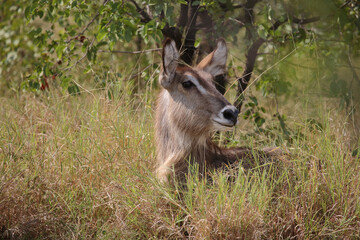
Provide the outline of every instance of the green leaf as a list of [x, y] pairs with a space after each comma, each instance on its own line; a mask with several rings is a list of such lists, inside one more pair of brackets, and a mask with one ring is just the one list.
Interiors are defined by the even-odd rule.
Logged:
[[43, 68], [43, 72], [45, 76], [50, 76], [51, 75], [50, 68], [50, 63], [49, 62], [45, 64]]
[[61, 44], [60, 44], [56, 47], [56, 51], [55, 49], [58, 59], [62, 59], [62, 57], [64, 50], [66, 47], [67, 46], [63, 43]]
[[34, 38], [40, 34], [42, 30], [41, 28], [36, 28], [38, 29], [34, 29], [32, 30], [28, 33], [29, 37]]
[[85, 39], [82, 46], [82, 52], [84, 52], [84, 54], [87, 50], [88, 45], [90, 44], [88, 40], [86, 39]]
[[105, 41], [103, 41], [99, 42], [96, 46], [98, 48], [102, 47], [103, 46], [110, 44], [109, 43]]
[[247, 103], [246, 106], [253, 108], [255, 107], [255, 104], [251, 102], [249, 103]]
[[274, 11], [271, 6], [270, 4], [267, 11], [267, 16], [269, 21], [271, 21], [274, 15]]
[[110, 41], [109, 46], [110, 51], [113, 51], [115, 43], [115, 41]]
[[251, 110], [250, 109], [246, 110], [246, 111], [243, 116], [243, 117], [245, 120], [249, 118], [251, 114]]
[[261, 117], [257, 117], [255, 118], [255, 122], [257, 126], [257, 127], [261, 127], [265, 122], [265, 119]]
[[25, 8], [24, 14], [26, 19], [29, 20], [30, 19], [30, 15], [32, 11], [30, 6], [29, 6]]
[[75, 46], [75, 42], [73, 40], [71, 43], [70, 41], [69, 48], [71, 50], [73, 50]]
[[88, 73], [91, 72], [92, 69], [90, 64], [89, 64], [85, 67], [84, 72], [84, 73]]
[[165, 15], [169, 17], [172, 16], [173, 16], [174, 12], [173, 14], [174, 10], [174, 7], [169, 5], [168, 4]]
[[268, 34], [268, 32], [264, 25], [259, 25], [257, 29], [257, 32], [260, 37], [266, 39]]
[[107, 33], [107, 29], [102, 28], [98, 33], [96, 37], [97, 41], [99, 42], [106, 36], [108, 32]]
[[199, 47], [201, 40], [199, 37], [198, 40], [197, 38], [194, 44], [194, 47], [197, 48]]
[[60, 85], [64, 90], [68, 88], [69, 86], [70, 81], [71, 83], [71, 77], [69, 76], [61, 76], [60, 78], [61, 80]]
[[141, 26], [140, 30], [141, 28], [140, 34], [146, 44], [147, 44], [148, 40], [148, 24], [144, 24], [146, 25]]
[[72, 95], [78, 95], [80, 94], [80, 90], [78, 86], [73, 83], [67, 88], [69, 94]]
[[42, 16], [43, 18], [44, 12], [41, 10], [40, 10], [37, 12], [37, 14], [41, 20]]
[[113, 98], [113, 94], [111, 90], [109, 88], [108, 93], [108, 97], [111, 101]]
[[194, 1], [193, 3], [192, 1], [192, 6], [198, 6], [200, 3], [200, 1]]
[[304, 29], [300, 28], [298, 29], [299, 31], [299, 40], [301, 41], [306, 39], [306, 33]]
[[248, 97], [253, 101], [256, 106], [258, 105], [258, 102], [256, 97], [252, 96]]
[[131, 29], [130, 29], [126, 27], [125, 26], [124, 39], [128, 42], [130, 42], [132, 39], [133, 33], [132, 33]]
[[88, 5], [87, 4], [83, 4], [83, 3], [79, 5], [79, 9], [80, 8], [84, 10], [88, 9]]

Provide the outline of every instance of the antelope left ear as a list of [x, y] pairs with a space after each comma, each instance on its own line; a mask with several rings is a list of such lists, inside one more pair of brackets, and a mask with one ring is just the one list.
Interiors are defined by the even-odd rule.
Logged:
[[214, 76], [220, 75], [226, 73], [227, 50], [227, 48], [225, 40], [221, 38], [217, 42], [217, 44], [216, 49], [203, 59], [197, 66], [197, 68], [207, 72]]
[[159, 80], [161, 84], [165, 89], [169, 88], [173, 80], [176, 69], [178, 65], [179, 53], [176, 47], [175, 41], [168, 38], [168, 39], [165, 40], [163, 48], [162, 57], [162, 71], [159, 77]]

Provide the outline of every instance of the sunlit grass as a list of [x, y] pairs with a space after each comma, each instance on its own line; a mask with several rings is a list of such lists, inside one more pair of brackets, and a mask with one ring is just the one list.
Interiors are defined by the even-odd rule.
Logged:
[[[265, 168], [260, 166], [252, 171], [244, 172], [241, 168], [213, 173], [211, 179], [197, 177], [196, 166], [188, 177], [186, 186], [165, 186], [159, 184], [153, 174], [155, 166], [155, 148], [153, 142], [153, 119], [154, 91], [141, 94], [135, 94], [121, 86], [110, 101], [103, 91], [72, 96], [35, 97], [29, 94], [11, 98], [1, 99], [0, 136], [0, 230], [3, 238], [26, 239], [147, 239], [152, 238], [239, 239], [285, 239], [295, 237], [302, 239], [317, 238], [360, 238], [360, 194], [359, 190], [360, 166], [359, 156], [352, 156], [346, 138], [338, 130], [345, 126], [324, 119], [322, 129], [312, 128], [301, 118], [293, 124], [299, 128], [299, 136], [293, 137], [293, 141], [282, 146], [289, 154], [280, 158], [278, 162]], [[249, 146], [262, 147], [274, 143], [273, 139], [261, 139], [235, 134], [234, 139]]]

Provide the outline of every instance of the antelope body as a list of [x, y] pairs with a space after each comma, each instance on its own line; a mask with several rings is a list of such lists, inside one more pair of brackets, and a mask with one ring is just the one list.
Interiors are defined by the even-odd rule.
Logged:
[[214, 77], [221, 74], [225, 74], [226, 70], [227, 49], [225, 41], [221, 39], [217, 43], [216, 49], [202, 60], [196, 67], [191, 67], [179, 64], [179, 53], [173, 40], [167, 39], [164, 44], [162, 55], [162, 69], [158, 80], [163, 88], [159, 95], [157, 103], [156, 116], [155, 133], [157, 153], [157, 161], [158, 167], [156, 172], [160, 181], [166, 182], [170, 174], [174, 171], [176, 177], [184, 176], [187, 172], [189, 163], [197, 163], [199, 167], [199, 171], [203, 173], [205, 169], [210, 170], [247, 158], [251, 158], [253, 153], [250, 149], [244, 148], [222, 148], [217, 146], [211, 139], [211, 135], [214, 131], [227, 130], [236, 125], [238, 114], [238, 110], [226, 100], [224, 96], [216, 89], [213, 81]]

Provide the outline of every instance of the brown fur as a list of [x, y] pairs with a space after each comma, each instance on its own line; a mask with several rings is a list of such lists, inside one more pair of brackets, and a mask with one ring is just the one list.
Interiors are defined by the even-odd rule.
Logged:
[[[167, 40], [164, 45], [163, 56], [163, 67], [159, 79], [160, 83], [164, 87], [159, 96], [157, 102], [155, 132], [157, 152], [157, 175], [160, 180], [166, 182], [172, 172], [177, 177], [185, 176], [188, 171], [188, 163], [198, 163], [200, 173], [205, 173], [205, 169], [210, 170], [232, 164], [241, 160], [247, 160], [242, 164], [245, 168], [250, 167], [251, 159], [253, 160], [255, 155], [262, 155], [265, 153], [258, 151], [254, 152], [247, 148], [223, 148], [219, 147], [211, 140], [211, 136], [214, 131], [224, 130], [224, 127], [213, 123], [214, 116], [218, 116], [221, 110], [229, 106], [233, 107], [216, 89], [213, 82], [214, 77], [210, 73], [225, 73], [226, 54], [227, 56], [225, 41], [219, 40], [217, 49], [206, 57], [197, 67], [193, 68], [185, 66], [181, 66], [175, 63], [179, 57], [175, 45], [171, 40]], [[187, 89], [183, 87], [182, 83], [188, 79], [192, 80], [196, 86]]]

